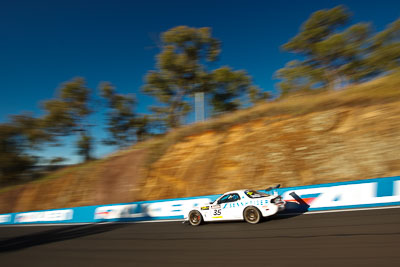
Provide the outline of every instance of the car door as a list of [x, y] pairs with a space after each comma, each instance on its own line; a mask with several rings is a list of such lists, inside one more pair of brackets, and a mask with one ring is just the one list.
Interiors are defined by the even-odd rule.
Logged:
[[225, 202], [221, 207], [222, 209], [222, 213], [225, 219], [233, 220], [242, 218], [242, 210], [243, 203], [241, 203], [241, 199], [238, 193], [232, 193], [227, 198]]
[[230, 193], [232, 194], [228, 194], [224, 195], [218, 199], [214, 205], [212, 205], [210, 211], [212, 220], [226, 220], [239, 219], [242, 217], [238, 216], [238, 210], [237, 208], [239, 204], [240, 198], [240, 196], [236, 193]]
[[221, 204], [225, 203], [226, 200], [229, 196], [229, 194], [224, 194], [226, 195], [223, 195], [213, 203], [210, 207], [209, 213], [210, 215], [210, 219], [213, 221], [223, 220], [224, 218], [224, 214], [223, 216], [222, 211]]

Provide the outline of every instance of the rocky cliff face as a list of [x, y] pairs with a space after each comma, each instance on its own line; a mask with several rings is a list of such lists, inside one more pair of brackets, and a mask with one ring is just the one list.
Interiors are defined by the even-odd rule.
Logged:
[[51, 178], [17, 187], [0, 194], [0, 213], [90, 205], [127, 202], [143, 200], [171, 198], [222, 193], [229, 190], [243, 188], [262, 189], [272, 184], [281, 183], [284, 187], [360, 179], [400, 175], [400, 100], [384, 104], [369, 104], [334, 108], [299, 116], [290, 115], [280, 116], [259, 116], [257, 120], [253, 120], [217, 131], [208, 131], [185, 137], [173, 145], [155, 161], [150, 166], [146, 164], [146, 156], [150, 151], [133, 149], [96, 162], [59, 171]]
[[173, 146], [156, 162], [152, 165], [143, 185], [141, 198], [156, 199], [220, 193], [226, 191], [241, 188], [264, 188], [272, 184], [281, 183], [284, 187], [321, 183], [400, 175], [400, 102], [395, 103], [353, 108], [339, 108], [297, 117], [268, 117], [232, 127], [225, 132], [208, 132], [189, 137]]

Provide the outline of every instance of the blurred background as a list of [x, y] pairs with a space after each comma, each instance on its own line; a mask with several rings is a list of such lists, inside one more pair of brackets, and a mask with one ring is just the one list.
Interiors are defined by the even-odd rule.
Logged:
[[261, 188], [276, 183], [291, 186], [399, 175], [400, 171], [400, 12], [400, 3], [393, 1], [366, 2], [351, 1], [292, 1], [281, 3], [254, 1], [205, 1], [198, 2], [170, 1], [149, 1], [145, 3], [129, 1], [16, 1], [2, 3], [0, 22], [0, 98], [0, 213], [213, 194], [245, 187]]

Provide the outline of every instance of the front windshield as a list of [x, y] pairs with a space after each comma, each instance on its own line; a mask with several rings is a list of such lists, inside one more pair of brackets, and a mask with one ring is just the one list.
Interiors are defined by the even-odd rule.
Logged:
[[267, 197], [271, 195], [265, 193], [253, 190], [246, 190], [245, 193], [248, 197], [252, 198], [256, 198]]

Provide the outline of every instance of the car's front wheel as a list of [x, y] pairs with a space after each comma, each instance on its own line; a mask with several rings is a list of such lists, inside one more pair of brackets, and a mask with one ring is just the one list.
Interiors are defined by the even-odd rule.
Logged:
[[188, 218], [189, 216], [189, 221], [191, 225], [196, 226], [197, 226], [201, 224], [203, 220], [202, 216], [200, 212], [196, 210], [192, 210], [192, 212], [191, 210], [189, 214]]
[[250, 206], [245, 209], [243, 213], [244, 219], [247, 222], [253, 224], [257, 224], [261, 219], [261, 214], [259, 210], [255, 207]]

